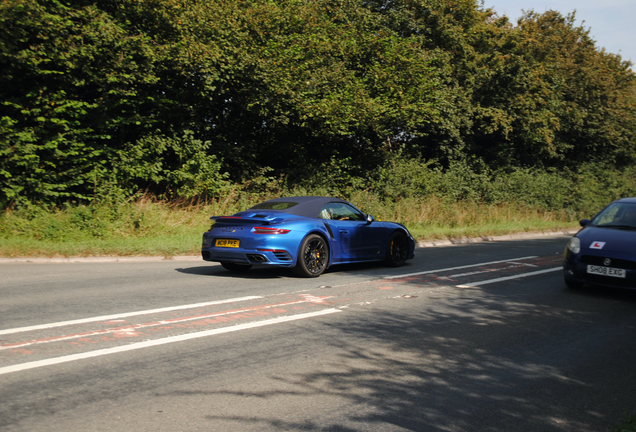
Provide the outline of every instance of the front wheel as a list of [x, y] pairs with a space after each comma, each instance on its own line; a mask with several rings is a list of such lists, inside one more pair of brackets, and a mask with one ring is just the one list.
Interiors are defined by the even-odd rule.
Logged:
[[296, 266], [292, 270], [300, 276], [307, 277], [318, 277], [326, 270], [329, 260], [329, 251], [328, 246], [324, 238], [318, 235], [312, 234], [305, 238], [302, 243], [300, 248]]
[[253, 265], [245, 264], [239, 264], [234, 262], [226, 261], [221, 261], [221, 265], [226, 269], [233, 272], [237, 272], [239, 273], [248, 271], [252, 266]]
[[408, 240], [405, 234], [399, 231], [395, 231], [390, 237], [388, 242], [385, 260], [386, 265], [393, 267], [398, 267], [403, 265], [408, 258], [409, 248]]

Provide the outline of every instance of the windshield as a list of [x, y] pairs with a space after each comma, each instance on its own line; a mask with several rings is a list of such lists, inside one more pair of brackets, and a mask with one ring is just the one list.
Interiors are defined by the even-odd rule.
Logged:
[[599, 227], [632, 228], [636, 229], [636, 204], [632, 203], [620, 203], [614, 203], [607, 207], [592, 220], [592, 225]]

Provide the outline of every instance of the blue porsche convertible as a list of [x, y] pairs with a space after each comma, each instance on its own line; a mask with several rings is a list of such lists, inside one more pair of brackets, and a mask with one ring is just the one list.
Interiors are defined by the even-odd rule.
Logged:
[[628, 288], [636, 289], [636, 198], [624, 198], [613, 202], [596, 215], [592, 220], [584, 219], [579, 222], [582, 228], [569, 242], [565, 250], [563, 266], [566, 285], [571, 288], [578, 288], [585, 284], [589, 284], [609, 287]]
[[398, 223], [375, 221], [372, 215], [367, 215], [345, 200], [328, 197], [283, 197], [266, 201], [231, 216], [215, 216], [211, 218], [214, 222], [209, 231], [203, 233], [202, 258], [207, 261], [220, 262], [223, 267], [231, 271], [245, 271], [254, 266], [274, 266], [291, 268], [299, 275], [307, 277], [319, 277], [330, 265], [371, 261], [382, 261], [389, 266], [398, 267], [414, 257], [415, 241], [405, 226]]

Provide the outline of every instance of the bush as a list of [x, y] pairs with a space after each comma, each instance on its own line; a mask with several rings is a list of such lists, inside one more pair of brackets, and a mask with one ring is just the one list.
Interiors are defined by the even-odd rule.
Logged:
[[129, 194], [149, 189], [164, 192], [157, 196], [169, 199], [178, 198], [191, 199], [196, 197], [204, 199], [220, 195], [229, 187], [226, 173], [221, 173], [222, 162], [218, 160], [215, 155], [207, 154], [212, 144], [208, 141], [204, 142], [194, 138], [193, 132], [187, 131], [180, 137], [167, 137], [158, 133], [142, 138], [119, 153], [121, 159], [115, 166], [120, 178], [119, 183]]

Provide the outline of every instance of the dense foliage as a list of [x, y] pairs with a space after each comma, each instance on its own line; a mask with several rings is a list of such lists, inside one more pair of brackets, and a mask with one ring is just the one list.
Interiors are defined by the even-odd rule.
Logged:
[[[574, 15], [528, 12], [514, 25], [473, 0], [100, 0], [3, 0], [0, 6], [0, 202], [5, 208], [27, 204], [59, 205], [65, 202], [84, 202], [107, 197], [125, 198], [145, 190], [162, 197], [207, 198], [222, 195], [230, 183], [273, 177], [288, 187], [329, 180], [399, 197], [401, 192], [380, 182], [397, 162], [407, 170], [417, 193], [431, 193], [431, 188], [415, 187], [420, 178], [477, 178], [462, 192], [448, 184], [458, 200], [471, 196], [492, 202], [511, 188], [523, 189], [524, 178], [549, 179], [546, 190], [566, 190], [558, 187], [594, 171], [594, 178], [603, 178], [599, 171], [635, 184], [629, 169], [636, 159], [636, 77], [622, 57], [597, 48], [587, 29], [575, 25]], [[558, 202], [574, 201], [571, 194]]]

